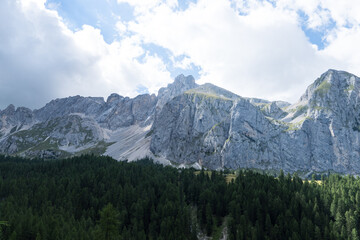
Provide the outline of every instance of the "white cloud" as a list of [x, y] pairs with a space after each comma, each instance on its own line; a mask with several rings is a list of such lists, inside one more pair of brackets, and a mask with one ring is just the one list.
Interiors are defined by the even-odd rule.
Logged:
[[127, 32], [127, 28], [126, 24], [121, 21], [118, 21], [116, 24], [116, 28], [120, 36], [121, 35], [122, 35], [126, 33]]
[[178, 5], [178, 0], [145, 0], [147, 1], [141, 0], [117, 0], [118, 3], [127, 3], [132, 6], [133, 6], [135, 11], [134, 12], [135, 15], [142, 15], [151, 12], [154, 8], [164, 4], [171, 8], [176, 8]]
[[44, 3], [45, 5], [46, 0], [17, 0], [17, 1], [21, 6], [23, 9], [24, 10], [30, 10], [34, 9], [34, 7], [38, 9], [45, 9]]
[[359, 25], [350, 29], [345, 27], [337, 29], [336, 33], [329, 38], [330, 43], [328, 47], [324, 50], [323, 54], [332, 57], [336, 56], [339, 61], [339, 67], [344, 70], [351, 72], [360, 76], [360, 59], [358, 54], [360, 51], [360, 44], [359, 46], [360, 38], [360, 30]]
[[340, 1], [336, 0], [300, 0], [302, 1], [294, 0], [278, 0], [274, 1], [279, 8], [288, 9], [295, 11], [302, 10], [308, 17], [307, 27], [315, 29], [321, 27], [325, 27], [332, 22], [338, 27], [357, 25], [360, 23], [360, 2], [357, 0], [344, 0]]
[[359, 24], [360, 22], [360, 14], [359, 16], [360, 8], [360, 2], [356, 0], [344, 0], [340, 1], [332, 0], [321, 0], [321, 4], [322, 8], [327, 9], [330, 11], [331, 16], [334, 20], [339, 26], [344, 26], [348, 24]]
[[[169, 58], [175, 68], [191, 69], [192, 64], [201, 68], [199, 83], [211, 82], [243, 96], [296, 101], [314, 79], [329, 68], [341, 69], [360, 74], [360, 60], [355, 54], [360, 51], [359, 43], [360, 4], [353, 0], [338, 1], [332, 0], [279, 0], [271, 2], [254, 0], [199, 0], [195, 3], [190, 4], [186, 10], [179, 10], [177, 0], [118, 0], [119, 4], [126, 2], [135, 8], [134, 19], [129, 22], [122, 22], [120, 15], [118, 23], [114, 27], [122, 38], [109, 44], [104, 41], [100, 29], [86, 25], [76, 32], [69, 29], [57, 12], [55, 7], [50, 10], [44, 7], [45, 0], [2, 0], [0, 4], [0, 91], [0, 107], [10, 103], [35, 107], [39, 107], [52, 98], [79, 94], [87, 96], [106, 96], [113, 92], [134, 97], [139, 86], [147, 88], [152, 93], [156, 93], [158, 89], [171, 81], [166, 64], [159, 54], [153, 54], [143, 48], [143, 44], [152, 43], [169, 50]], [[307, 27], [326, 32], [327, 44], [323, 50], [318, 50], [309, 40], [301, 28], [303, 19], [298, 14], [299, 10], [308, 15]], [[335, 25], [332, 29], [325, 29], [331, 22]]]
[[[176, 56], [187, 55], [186, 67], [193, 63], [202, 68], [200, 82], [208, 81], [233, 91], [243, 96], [288, 100], [293, 102], [297, 100], [311, 82], [323, 72], [330, 68], [343, 69], [356, 73], [360, 71], [357, 57], [353, 51], [358, 40], [358, 29], [352, 28], [350, 32], [343, 26], [357, 23], [360, 18], [358, 14], [360, 5], [354, 0], [348, 0], [343, 5], [341, 1], [328, 0], [306, 0], [302, 1], [290, 0], [267, 1], [247, 0], [220, 1], [214, 0], [198, 0], [196, 4], [192, 4], [186, 11], [175, 11], [169, 6], [158, 1], [156, 5], [152, 6], [151, 11], [144, 11], [132, 22], [128, 26], [129, 30], [135, 32], [145, 43], [153, 43], [168, 49]], [[299, 10], [307, 14], [306, 26], [319, 31], [323, 31], [327, 42], [324, 50], [318, 50], [317, 46], [310, 43], [308, 38], [302, 30], [301, 26], [305, 20], [299, 15]], [[332, 29], [326, 28], [334, 22], [336, 26]], [[129, 5], [133, 2], [128, 0]]]
[[0, 102], [1, 108], [8, 104], [12, 103], [18, 106], [23, 105], [30, 107], [40, 107], [53, 98], [79, 94], [87, 96], [107, 96], [113, 92], [129, 96], [137, 96], [136, 87], [140, 84], [149, 89], [152, 93], [157, 92], [158, 88], [165, 85], [171, 81], [170, 75], [165, 66], [159, 58], [146, 56], [140, 63], [137, 59], [140, 55], [145, 54], [138, 37], [126, 37], [119, 41], [115, 41], [111, 44], [107, 44], [104, 40], [99, 29], [85, 25], [78, 32], [73, 32], [67, 28], [56, 11], [46, 9], [43, 1], [32, 1], [27, 0], [21, 1], [4, 0], [0, 2], [0, 31], [1, 35], [0, 42], [0, 82], [2, 86], [0, 90]]
[[326, 61], [307, 40], [299, 25], [297, 15], [292, 11], [274, 8], [269, 2], [257, 6], [245, 16], [238, 15], [231, 6], [229, 2], [212, 0], [199, 0], [197, 4], [192, 6], [185, 11], [175, 12], [166, 5], [161, 5], [153, 9], [153, 11], [137, 18], [137, 22], [129, 23], [129, 29], [142, 37], [145, 42], [151, 42], [169, 49], [176, 55], [187, 55], [194, 63], [202, 68], [201, 82], [210, 82], [231, 90], [243, 96], [261, 97], [271, 99], [282, 99], [293, 101], [300, 97], [299, 87], [303, 92], [307, 85], [318, 75], [327, 69]]
[[356, 53], [360, 50], [359, 44], [360, 36], [360, 14], [360, 2], [357, 0], [346, 0], [342, 1], [332, 0], [304, 0], [300, 1], [292, 0], [278, 0], [276, 2], [278, 6], [284, 9], [291, 9], [294, 11], [302, 10], [309, 18], [307, 24], [308, 27], [319, 31], [323, 31], [326, 41], [325, 48], [317, 53], [327, 60], [330, 67], [346, 70], [355, 74], [360, 74], [360, 60]]
[[187, 70], [191, 68], [191, 64], [194, 62], [189, 58], [190, 57], [184, 56], [182, 60], [178, 61], [176, 61], [174, 57], [172, 57], [173, 67], [182, 69]]

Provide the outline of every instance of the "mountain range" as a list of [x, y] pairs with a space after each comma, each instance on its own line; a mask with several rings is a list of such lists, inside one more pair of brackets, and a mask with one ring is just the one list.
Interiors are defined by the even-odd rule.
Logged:
[[248, 168], [282, 170], [289, 172], [299, 171], [306, 172], [320, 172], [331, 171], [355, 174], [360, 173], [360, 78], [344, 71], [328, 70], [311, 84], [296, 104], [279, 101], [270, 101], [253, 98], [245, 98], [211, 84], [198, 85], [192, 76], [179, 75], [172, 84], [160, 89], [157, 96], [145, 94], [132, 98], [111, 94], [106, 101], [100, 97], [85, 97], [77, 96], [53, 100], [41, 108], [36, 110], [10, 105], [0, 112], [0, 154], [16, 155], [49, 159], [66, 157], [87, 153], [108, 155], [116, 159], [131, 161], [148, 156], [164, 164], [183, 166], [204, 167], [210, 169], [227, 169]]

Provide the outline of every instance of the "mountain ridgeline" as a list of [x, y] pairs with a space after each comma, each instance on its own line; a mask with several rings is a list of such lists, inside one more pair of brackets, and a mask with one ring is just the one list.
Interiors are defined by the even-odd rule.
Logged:
[[321, 172], [334, 171], [344, 173], [360, 173], [360, 97], [360, 78], [344, 71], [328, 70], [309, 86], [298, 102], [292, 105], [281, 101], [270, 102], [265, 100], [244, 98], [211, 84], [198, 85], [192, 76], [179, 75], [172, 84], [160, 89], [157, 96], [146, 94], [131, 98], [111, 94], [108, 99], [78, 96], [54, 100], [36, 111], [21, 107], [16, 109], [12, 104], [0, 113], [0, 153], [33, 157], [56, 158], [88, 153], [108, 155], [118, 160], [135, 160], [147, 156], [165, 164], [222, 169], [252, 168], [310, 172]]

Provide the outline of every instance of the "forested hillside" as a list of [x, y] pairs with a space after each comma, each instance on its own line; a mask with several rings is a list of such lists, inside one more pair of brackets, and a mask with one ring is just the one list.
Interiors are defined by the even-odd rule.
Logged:
[[148, 160], [144, 160], [134, 163], [118, 162], [110, 158], [87, 155], [70, 159], [53, 161], [31, 160], [9, 157], [0, 157], [0, 221], [2, 239], [47, 239], [52, 240], [79, 239], [196, 239], [203, 234], [217, 238], [221, 235], [223, 228], [227, 229], [229, 239], [359, 239], [358, 231], [360, 222], [360, 179], [349, 176], [343, 177], [332, 175], [320, 182], [304, 181], [298, 177], [281, 174], [277, 178], [248, 171], [239, 171], [236, 180], [228, 183], [224, 172], [197, 172], [193, 169], [180, 170], [155, 164]]

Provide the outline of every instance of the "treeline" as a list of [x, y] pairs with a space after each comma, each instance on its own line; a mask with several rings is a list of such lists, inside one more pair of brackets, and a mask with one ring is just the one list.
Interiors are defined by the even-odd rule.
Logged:
[[34, 160], [0, 156], [0, 217], [1, 239], [63, 240], [75, 239], [197, 239], [200, 233], [210, 236], [219, 236], [222, 226], [226, 226], [229, 239], [359, 239], [360, 214], [360, 179], [349, 176], [345, 177], [334, 175], [323, 179], [321, 183], [304, 181], [298, 177], [282, 174], [277, 178], [248, 171], [239, 171], [237, 179], [227, 184], [225, 172], [208, 172], [191, 169], [181, 170], [154, 164], [148, 159], [132, 163], [118, 162], [110, 158], [86, 155], [69, 159], [52, 161]]

